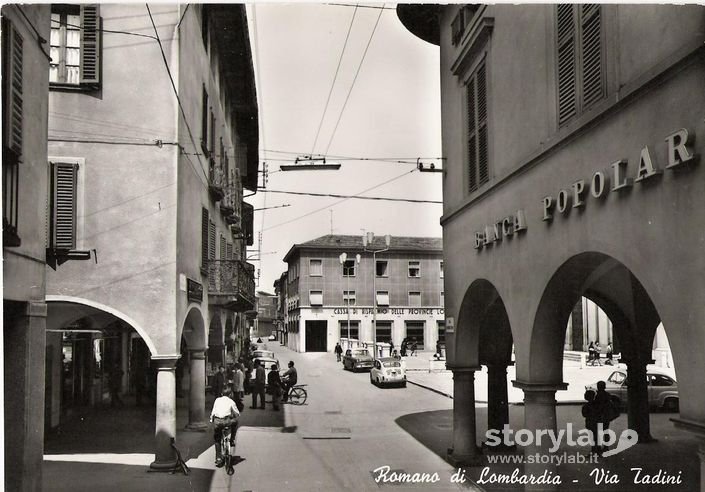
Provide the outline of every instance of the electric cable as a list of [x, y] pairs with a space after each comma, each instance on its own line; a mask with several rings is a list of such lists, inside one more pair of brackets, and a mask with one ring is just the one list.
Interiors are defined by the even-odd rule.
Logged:
[[178, 23], [177, 24], [176, 29], [179, 29], [183, 19], [190, 6], [190, 4], [186, 4], [184, 11], [181, 16]]
[[372, 197], [352, 195], [332, 194], [305, 192], [300, 192], [277, 190], [262, 189], [263, 193], [272, 193], [296, 195], [306, 196], [354, 199], [371, 200], [400, 202], [413, 203], [442, 204], [443, 202], [441, 201], [396, 198], [388, 197]]
[[332, 134], [329, 141], [324, 154], [327, 154], [336, 134], [338, 127], [343, 115], [360, 71], [373, 38], [384, 10], [380, 10], [380, 11], [371, 34], [364, 51], [351, 85], [340, 113]]
[[[290, 223], [309, 216], [321, 211], [329, 209], [341, 203], [350, 199], [351, 198], [344, 198], [332, 204], [316, 209], [305, 214], [269, 227], [265, 230], [270, 230]], [[356, 196], [371, 191], [385, 185], [402, 178], [416, 171], [416, 169], [409, 171], [359, 192], [354, 195]]]
[[342, 61], [348, 42], [357, 11], [357, 5], [354, 10], [345, 39], [343, 47], [341, 51], [330, 89], [327, 98], [325, 105], [317, 131], [312, 148], [311, 155], [314, 152], [327, 111], [340, 68]]

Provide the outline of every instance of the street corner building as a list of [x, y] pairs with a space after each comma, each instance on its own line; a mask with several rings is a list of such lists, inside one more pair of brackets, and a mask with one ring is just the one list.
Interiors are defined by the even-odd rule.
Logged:
[[612, 321], [614, 337], [630, 375], [628, 421], [643, 443], [650, 440], [646, 367], [652, 360], [652, 342], [660, 324], [667, 333], [678, 379], [680, 415], [672, 421], [700, 438], [701, 490], [705, 490], [705, 307], [704, 245], [705, 171], [702, 160], [705, 149], [705, 9], [698, 5], [553, 5], [399, 5], [397, 15], [411, 33], [440, 47], [442, 138], [445, 161], [443, 225], [446, 334], [449, 367], [454, 373], [454, 427], [450, 458], [458, 462], [473, 462], [478, 456], [474, 403], [474, 374], [482, 365], [488, 368], [489, 428], [500, 429], [508, 422], [506, 373], [508, 364], [516, 362], [515, 386], [525, 393], [525, 429], [556, 429], [555, 394], [566, 388], [562, 368], [567, 326], [575, 307], [585, 298], [599, 306]]
[[435, 350], [436, 342], [444, 343], [443, 280], [444, 274], [441, 238], [391, 237], [387, 246], [384, 237], [377, 237], [365, 246], [360, 236], [340, 235], [326, 235], [291, 247], [284, 258], [289, 268], [274, 284], [279, 299], [282, 343], [293, 350], [301, 352], [332, 352], [337, 342], [351, 340], [354, 345], [366, 345], [370, 347], [376, 342], [387, 356], [390, 342], [398, 349], [405, 338], [416, 340], [418, 350]]
[[236, 359], [248, 332], [244, 313], [255, 309], [254, 267], [246, 262], [246, 246], [253, 244], [252, 206], [243, 201], [243, 190], [257, 190], [258, 108], [245, 5], [195, 5], [65, 4], [3, 7], [3, 213], [5, 412], [5, 473], [7, 490], [40, 490], [44, 428], [50, 433], [76, 410], [103, 406], [117, 394], [156, 406], [154, 469], [170, 469], [177, 460], [170, 441], [176, 434], [176, 394], [188, 394], [189, 428], [204, 429], [207, 376], [218, 365]]

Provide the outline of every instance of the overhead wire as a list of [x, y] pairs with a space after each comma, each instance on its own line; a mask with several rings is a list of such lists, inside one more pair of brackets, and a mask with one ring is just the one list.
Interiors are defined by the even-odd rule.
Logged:
[[[334, 203], [314, 210], [302, 215], [269, 227], [265, 230], [270, 230], [290, 223], [299, 220], [324, 210], [327, 210], [341, 203], [350, 199], [351, 198], [344, 198]], [[416, 168], [411, 170], [390, 179], [366, 189], [359, 192], [354, 195], [354, 197], [373, 190], [402, 178], [416, 171]]]
[[379, 14], [376, 21], [369, 39], [366, 46], [359, 64], [344, 103], [340, 112], [339, 116], [332, 133], [324, 154], [327, 154], [336, 134], [339, 125], [345, 110], [360, 71], [365, 59], [375, 33], [384, 10], [380, 10]]
[[[169, 79], [186, 127], [192, 144], [193, 144], [194, 148], [198, 148], [198, 146], [193, 135], [187, 118], [177, 89], [170, 69], [158, 31], [148, 4], [145, 4], [151, 22], [155, 33], [155, 38], [158, 44]], [[199, 161], [199, 168], [206, 181], [202, 181], [204, 187], [208, 188], [208, 177], [205, 172]], [[190, 158], [186, 156], [188, 161], [194, 169], [198, 176], [198, 172], [195, 168]]]
[[442, 201], [425, 200], [415, 199], [409, 199], [386, 197], [373, 197], [353, 195], [332, 194], [308, 192], [300, 192], [276, 190], [262, 189], [263, 193], [270, 193], [285, 194], [306, 196], [339, 198], [369, 200], [386, 201], [414, 203], [442, 204]]
[[311, 151], [312, 155], [316, 146], [325, 117], [339, 72], [343, 57], [347, 46], [351, 31], [357, 12], [357, 7], [355, 7], [348, 29], [345, 39], [344, 44], [339, 57], [337, 65], [325, 105]]

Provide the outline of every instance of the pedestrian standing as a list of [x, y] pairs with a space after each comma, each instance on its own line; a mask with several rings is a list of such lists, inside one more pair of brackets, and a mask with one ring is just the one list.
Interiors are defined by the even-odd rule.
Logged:
[[596, 425], [598, 425], [598, 434], [595, 436], [598, 444], [598, 452], [601, 453], [607, 448], [600, 445], [602, 441], [602, 436], [599, 435], [601, 430], [603, 432], [609, 429], [609, 423], [620, 415], [620, 409], [618, 405], [606, 391], [606, 385], [605, 381], [597, 381], [597, 391], [594, 398]]
[[590, 365], [594, 365], [595, 355], [595, 348], [594, 343], [595, 342], [591, 341], [588, 348], [588, 364]]
[[411, 348], [411, 356], [416, 356], [417, 347], [417, 343], [415, 339], [412, 339]]
[[608, 365], [613, 365], [613, 348], [611, 343], [608, 343], [607, 347], [606, 348], [606, 360], [605, 364]]
[[407, 356], [406, 355], [407, 347], [408, 343], [407, 338], [404, 338], [401, 343], [400, 354], [403, 357]]
[[341, 343], [336, 343], [336, 346], [334, 350], [336, 355], [337, 362], [340, 362], [343, 350], [341, 345], [339, 344]]
[[241, 363], [237, 363], [235, 366], [235, 371], [233, 375], [233, 392], [234, 400], [236, 404], [239, 411], [242, 411], [244, 407], [243, 399], [244, 397], [244, 380], [245, 376], [243, 371], [243, 367]]
[[439, 358], [443, 357], [442, 356], [442, 350], [441, 341], [439, 340], [437, 340], [436, 345], [436, 353], [437, 353]]
[[266, 373], [259, 360], [256, 360], [254, 365], [255, 371], [255, 377], [254, 386], [252, 392], [252, 404], [251, 408], [257, 408], [257, 402], [258, 396], [260, 399], [260, 409], [265, 409], [265, 395], [266, 377]]
[[220, 364], [218, 371], [214, 376], [213, 381], [213, 393], [216, 398], [222, 396], [223, 390], [225, 386], [225, 380], [224, 367]]
[[582, 407], [582, 414], [585, 419], [585, 427], [590, 432], [592, 445], [591, 450], [592, 453], [599, 453], [600, 449], [597, 444], [597, 418], [596, 407], [594, 402], [595, 396], [595, 391], [591, 390], [587, 390], [584, 394], [584, 398], [586, 401]]
[[269, 373], [267, 377], [267, 383], [269, 392], [272, 396], [272, 407], [274, 411], [279, 411], [279, 407], [282, 390], [281, 384], [281, 379], [279, 374], [277, 365], [273, 364]]
[[390, 338], [389, 343], [389, 357], [391, 357], [394, 351], [394, 345], [392, 340]]
[[597, 365], [601, 366], [602, 365], [600, 360], [601, 352], [601, 348], [598, 340], [595, 344], [594, 349], [595, 349], [594, 362], [598, 364]]

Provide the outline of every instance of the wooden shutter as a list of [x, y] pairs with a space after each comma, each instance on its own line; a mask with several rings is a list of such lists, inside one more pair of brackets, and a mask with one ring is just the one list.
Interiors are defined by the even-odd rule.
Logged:
[[466, 92], [467, 100], [468, 145], [468, 190], [471, 192], [477, 190], [478, 185], [476, 173], [477, 151], [477, 137], [475, 89], [475, 80], [473, 76], [468, 83]]
[[574, 6], [570, 4], [558, 4], [557, 9], [557, 56], [558, 72], [557, 76], [558, 88], [558, 120], [560, 125], [577, 114], [576, 71], [576, 48]]
[[201, 256], [202, 266], [204, 267], [207, 265], [209, 257], [208, 253], [209, 237], [209, 213], [207, 209], [203, 207], [202, 212], [202, 232], [201, 243], [202, 249]]
[[216, 244], [216, 227], [214, 222], [209, 220], [208, 231], [208, 260], [215, 260]]
[[76, 195], [78, 164], [57, 162], [51, 164], [52, 179], [51, 184], [50, 248], [56, 250], [73, 250], [76, 246]]
[[220, 236], [220, 255], [219, 259], [223, 260], [226, 259], [226, 241], [222, 234]]
[[204, 152], [207, 153], [208, 131], [208, 94], [204, 83], [202, 91], [202, 110], [201, 133], [201, 147]]
[[101, 47], [100, 24], [100, 12], [98, 4], [87, 4], [80, 7], [80, 23], [81, 27], [80, 46], [81, 59], [80, 72], [80, 82], [88, 84], [96, 84], [100, 83], [100, 63]]
[[15, 153], [18, 158], [22, 155], [23, 129], [23, 39], [21, 35], [6, 18], [3, 18], [2, 28], [3, 32], [3, 102], [4, 145]]
[[226, 257], [228, 260], [232, 260], [233, 258], [233, 247], [232, 243], [226, 243]]
[[486, 69], [484, 61], [478, 68], [476, 77], [477, 95], [477, 111], [478, 133], [478, 165], [477, 163], [479, 185], [486, 184], [489, 180], [488, 143], [488, 126], [486, 76]]
[[581, 17], [581, 86], [582, 98], [581, 111], [585, 110], [604, 97], [604, 78], [601, 27], [601, 10], [599, 5], [582, 5], [580, 13]]

